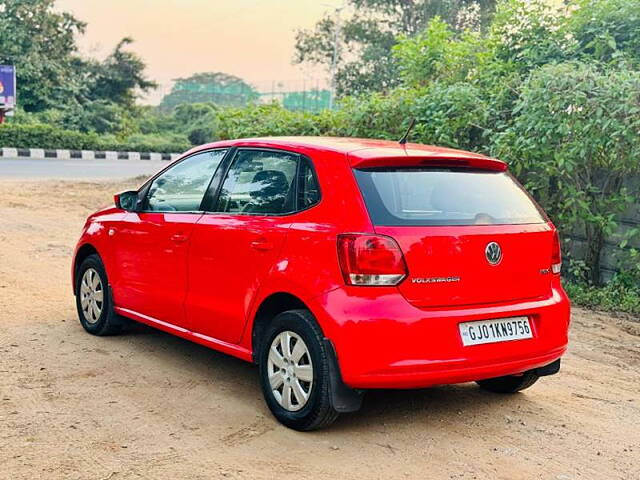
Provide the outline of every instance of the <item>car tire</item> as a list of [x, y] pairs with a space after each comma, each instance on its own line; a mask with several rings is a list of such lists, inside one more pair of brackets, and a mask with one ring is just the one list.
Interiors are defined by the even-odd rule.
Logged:
[[505, 394], [514, 393], [528, 388], [534, 384], [539, 378], [538, 374], [531, 372], [526, 372], [521, 375], [511, 375], [481, 380], [476, 382], [482, 389], [496, 393], [501, 393]]
[[104, 266], [98, 254], [92, 254], [85, 258], [77, 271], [75, 288], [76, 298], [76, 305], [80, 323], [88, 333], [99, 336], [114, 335], [120, 333], [124, 322], [114, 311], [108, 280]]
[[331, 405], [330, 394], [329, 352], [326, 350], [322, 333], [313, 316], [309, 311], [300, 309], [286, 311], [277, 315], [267, 328], [262, 342], [258, 359], [261, 385], [265, 400], [270, 410], [279, 422], [288, 427], [300, 431], [309, 431], [326, 427], [335, 421], [339, 414]]

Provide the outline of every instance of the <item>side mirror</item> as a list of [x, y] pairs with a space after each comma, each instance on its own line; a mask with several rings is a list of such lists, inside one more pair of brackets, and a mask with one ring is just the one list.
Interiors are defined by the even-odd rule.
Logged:
[[114, 195], [114, 202], [116, 207], [128, 211], [133, 212], [137, 210], [138, 204], [138, 191], [125, 191]]

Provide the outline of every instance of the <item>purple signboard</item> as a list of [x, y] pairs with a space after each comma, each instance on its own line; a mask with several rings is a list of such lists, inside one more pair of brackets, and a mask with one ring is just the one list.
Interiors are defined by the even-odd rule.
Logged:
[[15, 67], [11, 65], [0, 65], [0, 108], [8, 110], [15, 108], [16, 102], [16, 80]]

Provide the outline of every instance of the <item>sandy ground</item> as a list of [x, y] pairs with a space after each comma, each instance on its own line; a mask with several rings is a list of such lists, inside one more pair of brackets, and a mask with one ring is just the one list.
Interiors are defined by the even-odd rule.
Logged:
[[294, 432], [277, 424], [263, 403], [254, 366], [149, 328], [137, 327], [121, 337], [98, 338], [85, 334], [77, 321], [69, 279], [70, 253], [87, 213], [111, 201], [111, 194], [130, 185], [109, 183], [29, 182], [0, 180], [0, 479], [131, 479], [280, 478], [561, 479], [640, 479], [640, 324], [633, 320], [576, 309], [573, 318], [571, 347], [559, 375], [546, 378], [524, 393], [508, 397], [481, 392], [473, 383], [410, 391], [370, 391], [359, 414], [344, 415], [328, 430], [306, 434]]

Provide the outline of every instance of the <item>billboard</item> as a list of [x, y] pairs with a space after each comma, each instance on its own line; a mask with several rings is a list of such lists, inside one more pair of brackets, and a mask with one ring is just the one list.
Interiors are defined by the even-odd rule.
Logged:
[[16, 80], [15, 67], [11, 65], [0, 65], [0, 108], [7, 110], [15, 109], [16, 103]]

